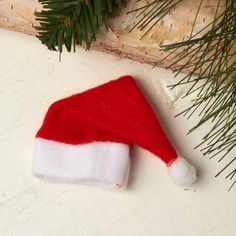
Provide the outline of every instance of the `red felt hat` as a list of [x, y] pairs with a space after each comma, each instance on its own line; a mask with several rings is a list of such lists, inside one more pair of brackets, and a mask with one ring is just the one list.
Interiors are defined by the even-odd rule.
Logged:
[[196, 180], [196, 173], [194, 167], [181, 157], [178, 157], [175, 149], [169, 140], [161, 126], [159, 121], [147, 100], [131, 76], [125, 76], [81, 93], [66, 98], [53, 103], [50, 107], [46, 115], [42, 126], [39, 130], [36, 136], [36, 146], [33, 164], [33, 173], [38, 176], [66, 181], [77, 181], [88, 184], [111, 188], [125, 188], [128, 179], [130, 163], [129, 148], [133, 143], [149, 151], [161, 159], [167, 165], [169, 174], [174, 183], [181, 186], [189, 186]]

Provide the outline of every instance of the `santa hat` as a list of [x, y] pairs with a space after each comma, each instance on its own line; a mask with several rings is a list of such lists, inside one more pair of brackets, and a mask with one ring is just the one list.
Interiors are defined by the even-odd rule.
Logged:
[[46, 115], [42, 126], [37, 133], [36, 138], [36, 145], [33, 163], [33, 172], [36, 176], [63, 181], [76, 181], [87, 184], [110, 188], [125, 188], [129, 174], [130, 163], [129, 150], [131, 145], [135, 144], [149, 151], [161, 159], [167, 166], [168, 172], [171, 179], [177, 185], [186, 187], [191, 185], [196, 180], [196, 172], [193, 166], [181, 157], [178, 157], [175, 149], [167, 137], [150, 105], [132, 77], [130, 76], [125, 76], [118, 79], [99, 86], [81, 93], [71, 96], [53, 103], [50, 107]]

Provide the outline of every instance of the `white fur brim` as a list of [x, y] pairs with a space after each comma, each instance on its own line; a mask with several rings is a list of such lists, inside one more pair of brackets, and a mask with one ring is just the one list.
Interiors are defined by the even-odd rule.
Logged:
[[129, 150], [129, 146], [125, 144], [110, 142], [94, 142], [86, 144], [75, 145], [65, 144], [40, 138], [36, 138], [35, 153], [33, 161], [33, 174], [40, 177], [58, 181], [76, 181], [87, 184], [108, 188], [126, 188], [129, 172], [130, 165]]
[[174, 161], [167, 167], [170, 180], [175, 184], [181, 187], [190, 187], [196, 180], [196, 171], [195, 169], [188, 161], [181, 157], [179, 157]]

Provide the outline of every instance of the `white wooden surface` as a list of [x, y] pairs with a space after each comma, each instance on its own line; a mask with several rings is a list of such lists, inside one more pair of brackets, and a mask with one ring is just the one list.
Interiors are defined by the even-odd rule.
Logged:
[[[175, 81], [171, 72], [127, 60], [123, 60], [97, 52], [79, 50], [76, 54], [63, 54], [62, 63], [58, 62], [58, 54], [50, 52], [33, 37], [0, 29], [0, 236], [7, 236], [132, 236], [177, 236], [221, 236], [236, 235], [236, 211], [235, 196], [236, 188], [227, 193], [227, 182], [222, 178], [214, 179], [214, 175], [219, 167], [215, 161], [210, 161], [202, 157], [198, 151], [192, 149], [200, 140], [202, 129], [190, 136], [184, 136], [195, 121], [196, 117], [187, 121], [182, 117], [174, 120], [173, 115], [186, 104], [177, 98], [184, 92], [180, 89], [170, 93], [164, 86]], [[146, 151], [136, 147], [132, 150], [132, 166], [128, 189], [124, 192], [110, 191], [77, 184], [64, 184], [44, 182], [31, 176], [31, 166], [35, 133], [41, 124], [44, 115], [50, 103], [65, 96], [87, 89], [115, 78], [124, 74], [130, 74], [136, 77], [159, 114], [177, 147], [181, 154], [189, 158], [197, 167], [199, 174], [198, 182], [191, 189], [185, 190], [177, 188], [169, 182], [164, 165], [156, 158]]]

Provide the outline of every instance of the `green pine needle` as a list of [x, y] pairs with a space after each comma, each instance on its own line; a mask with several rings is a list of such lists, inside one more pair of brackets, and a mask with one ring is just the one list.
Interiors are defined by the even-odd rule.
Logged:
[[36, 19], [41, 25], [34, 27], [39, 31], [37, 36], [43, 44], [47, 46], [49, 50], [58, 50], [61, 54], [64, 45], [69, 53], [73, 47], [75, 52], [75, 45], [77, 44], [82, 45], [84, 42], [88, 50], [92, 42], [96, 40], [96, 36], [100, 27], [107, 26], [107, 18], [115, 16], [117, 12], [122, 6], [125, 0], [39, 0], [43, 7], [43, 10], [39, 12], [35, 12]]
[[[201, 152], [211, 158], [218, 156], [220, 162], [231, 154], [235, 155], [236, 143], [236, 1], [232, 0], [225, 0], [225, 8], [223, 13], [219, 14], [218, 9], [221, 0], [217, 0], [216, 14], [208, 32], [200, 36], [202, 31], [190, 36], [188, 40], [178, 43], [163, 46], [164, 49], [171, 52], [168, 57], [174, 61], [168, 68], [175, 70], [176, 75], [188, 69], [192, 70], [180, 81], [170, 88], [186, 84], [191, 85], [185, 97], [193, 93], [197, 92], [197, 97], [192, 104], [179, 114], [190, 117], [198, 111], [200, 118], [199, 122], [189, 131], [192, 132], [207, 122], [213, 123], [213, 128], [203, 137], [203, 141], [196, 147], [202, 147]], [[230, 171], [226, 177], [232, 182], [230, 189], [236, 184], [236, 155], [233, 160], [229, 160], [229, 164], [220, 171], [216, 176], [229, 169]], [[177, 55], [172, 56], [172, 52], [177, 52]]]
[[[135, 28], [141, 30], [139, 31], [144, 31], [144, 33], [141, 38], [142, 39], [152, 30], [154, 26], [162, 20], [164, 16], [171, 12], [179, 3], [183, 1], [184, 0], [154, 0], [149, 3], [143, 6], [127, 12], [127, 14], [135, 12], [137, 12], [137, 16], [136, 17], [138, 21], [134, 25], [130, 30], [129, 32], [133, 31]], [[137, 0], [138, 3], [141, 0]]]
[[[180, 81], [171, 87], [172, 89], [178, 86], [189, 84], [190, 88], [184, 97], [197, 92], [197, 97], [188, 108], [177, 115], [183, 115], [189, 118], [195, 113], [199, 114], [200, 120], [190, 131], [190, 133], [194, 131], [201, 126], [208, 122], [213, 123], [213, 128], [204, 136], [202, 142], [195, 148], [200, 148], [204, 155], [208, 155], [210, 158], [219, 157], [219, 162], [231, 155], [228, 154], [235, 154], [236, 144], [236, 0], [219, 0], [215, 1], [216, 10], [214, 20], [198, 32], [193, 34], [199, 13], [205, 0], [199, 0], [199, 6], [194, 19], [193, 26], [188, 39], [182, 42], [172, 44], [163, 46], [163, 49], [170, 52], [166, 58], [173, 62], [168, 68], [173, 70], [177, 76], [180, 72], [191, 71]], [[136, 28], [144, 32], [142, 38], [146, 36], [152, 29], [155, 25], [163, 19], [165, 15], [170, 14], [173, 9], [184, 0], [153, 0], [144, 5], [127, 13], [137, 12], [137, 21], [130, 31]], [[226, 178], [232, 181], [230, 189], [236, 184], [236, 155], [216, 176], [228, 170]], [[222, 1], [225, 5], [223, 13], [219, 13], [219, 7]], [[207, 33], [203, 34], [207, 29]]]

